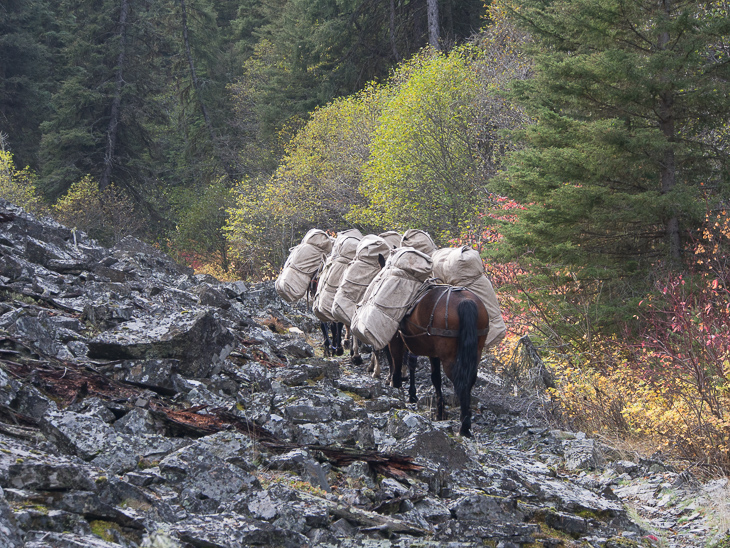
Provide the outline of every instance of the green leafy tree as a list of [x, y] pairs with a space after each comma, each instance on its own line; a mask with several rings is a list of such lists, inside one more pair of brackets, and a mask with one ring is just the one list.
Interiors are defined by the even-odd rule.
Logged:
[[354, 209], [349, 220], [364, 224], [401, 229], [412, 227], [424, 228], [431, 231], [444, 241], [459, 234], [465, 222], [475, 216], [484, 196], [477, 158], [477, 128], [470, 123], [475, 114], [478, 83], [475, 72], [469, 63], [467, 50], [457, 49], [446, 55], [428, 51], [400, 67], [394, 79], [392, 95], [383, 108], [370, 145], [370, 159], [365, 171], [362, 191], [368, 201], [367, 207]]
[[249, 273], [271, 270], [275, 271], [288, 254], [288, 249], [297, 243], [310, 227], [315, 226], [338, 231], [351, 225], [347, 218], [350, 209], [357, 204], [364, 205], [364, 198], [360, 193], [363, 170], [369, 156], [369, 141], [377, 122], [387, 89], [383, 87], [372, 86], [357, 94], [334, 101], [330, 104], [314, 111], [310, 120], [291, 142], [279, 168], [262, 186], [248, 181], [238, 186], [236, 206], [230, 208], [229, 236], [239, 264], [247, 264]]
[[19, 170], [15, 166], [12, 155], [5, 147], [6, 136], [0, 132], [0, 197], [23, 208], [27, 211], [37, 214], [47, 214], [47, 209], [35, 187], [35, 175], [28, 167]]
[[[355, 93], [374, 80], [386, 80], [397, 63], [412, 56], [429, 43], [428, 4], [435, 5], [435, 0], [411, 0], [400, 2], [373, 2], [369, 0], [284, 0], [262, 2], [248, 1], [254, 5], [241, 16], [241, 25], [260, 41], [246, 64], [246, 73], [234, 87], [239, 98], [247, 98], [261, 134], [265, 139], [273, 139], [281, 129], [290, 126], [301, 127], [312, 110], [340, 96]], [[468, 39], [482, 27], [485, 10], [482, 0], [443, 0], [438, 3], [438, 44], [445, 51]], [[250, 13], [264, 15], [259, 20]]]
[[493, 187], [526, 205], [519, 213], [519, 223], [506, 227], [501, 257], [514, 257], [529, 252], [532, 261], [567, 267], [581, 280], [604, 280], [627, 276], [662, 261], [678, 265], [687, 231], [700, 225], [706, 199], [712, 202], [728, 194], [728, 153], [717, 138], [730, 114], [730, 69], [727, 52], [730, 24], [724, 3], [677, 0], [548, 0], [514, 0], [511, 4], [514, 20], [533, 37], [529, 54], [534, 62], [535, 78], [514, 83], [512, 96], [536, 122], [517, 135], [522, 148], [511, 155], [507, 171]]
[[101, 190], [97, 181], [88, 175], [71, 185], [69, 189], [52, 207], [53, 216], [61, 223], [71, 228], [85, 231], [93, 238], [97, 239], [104, 245], [111, 246], [127, 236], [135, 235], [143, 228], [143, 223], [135, 210], [134, 201], [114, 184], [109, 184]]
[[226, 209], [231, 204], [233, 197], [230, 187], [225, 180], [221, 180], [206, 188], [202, 195], [195, 191], [183, 191], [177, 200], [181, 206], [177, 226], [172, 238], [172, 243], [175, 253], [191, 253], [206, 257], [208, 261], [216, 263], [224, 272], [228, 272], [230, 265], [229, 245], [224, 230], [227, 219]]

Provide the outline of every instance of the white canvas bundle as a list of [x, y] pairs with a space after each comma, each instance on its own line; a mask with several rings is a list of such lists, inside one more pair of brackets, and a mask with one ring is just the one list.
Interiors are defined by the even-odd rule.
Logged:
[[401, 246], [402, 235], [396, 231], [388, 231], [377, 235], [384, 240], [392, 250]]
[[303, 297], [312, 278], [321, 267], [326, 257], [332, 249], [333, 241], [325, 232], [319, 229], [311, 229], [305, 236], [300, 244], [292, 248], [282, 270], [275, 283], [275, 287], [279, 296], [289, 302], [295, 302]]
[[335, 319], [331, 312], [332, 304], [343, 276], [349, 264], [354, 258], [362, 235], [356, 228], [338, 234], [331, 254], [326, 262], [320, 277], [312, 309], [316, 317], [323, 321], [331, 321]]
[[431, 275], [432, 262], [429, 256], [413, 248], [400, 248], [393, 252], [383, 268], [368, 287], [352, 319], [352, 333], [361, 340], [373, 346], [376, 350], [385, 347], [397, 332], [399, 324], [407, 312], [420, 288]]
[[489, 330], [486, 342], [486, 347], [492, 346], [500, 342], [506, 334], [506, 326], [502, 317], [496, 294], [491, 283], [484, 272], [484, 268], [479, 252], [467, 246], [459, 248], [444, 248], [437, 251], [432, 255], [433, 263], [433, 276], [450, 285], [466, 287], [477, 295], [484, 304], [489, 314]]
[[426, 231], [415, 229], [408, 229], [403, 235], [400, 245], [402, 247], [411, 247], [427, 255], [431, 256], [437, 249], [437, 247], [430, 235]]
[[390, 256], [391, 246], [381, 237], [373, 235], [366, 235], [358, 244], [354, 259], [347, 268], [341, 280], [332, 304], [331, 313], [334, 319], [344, 323], [350, 325], [357, 306], [371, 282], [381, 269], [378, 256], [382, 255], [385, 260]]

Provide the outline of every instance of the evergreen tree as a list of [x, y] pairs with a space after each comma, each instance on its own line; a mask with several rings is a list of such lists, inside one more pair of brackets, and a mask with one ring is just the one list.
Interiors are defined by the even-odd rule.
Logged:
[[[289, 124], [298, 129], [314, 107], [323, 105], [334, 98], [356, 92], [373, 80], [385, 80], [397, 63], [412, 56], [429, 43], [429, 36], [447, 51], [455, 44], [466, 40], [482, 26], [485, 10], [482, 0], [468, 0], [460, 2], [453, 0], [406, 0], [399, 2], [375, 2], [367, 0], [279, 0], [268, 2], [249, 0], [259, 6], [250, 13], [260, 13], [265, 23], [255, 26], [255, 18], [249, 14], [241, 19], [259, 41], [246, 65], [247, 70], [240, 82], [234, 87], [239, 100], [250, 104], [250, 110], [263, 136], [269, 138]], [[432, 34], [429, 33], [428, 5], [431, 9]]]
[[205, 188], [223, 175], [230, 181], [239, 178], [241, 161], [238, 152], [243, 146], [239, 128], [233, 122], [233, 106], [225, 87], [242, 73], [243, 57], [237, 42], [241, 29], [228, 18], [236, 16], [231, 3], [211, 0], [169, 0], [164, 23], [166, 36], [172, 49], [167, 74], [169, 86], [164, 100], [171, 115], [170, 125], [159, 128], [159, 138], [164, 144], [167, 171], [163, 177], [177, 185]]
[[52, 49], [56, 40], [54, 17], [50, 4], [46, 1], [8, 0], [0, 3], [0, 131], [8, 135], [8, 145], [12, 150], [19, 166], [38, 167], [37, 151], [41, 135], [39, 125], [49, 113], [48, 102], [55, 85], [51, 69]]
[[535, 123], [519, 135], [523, 148], [512, 155], [507, 171], [493, 188], [526, 204], [516, 224], [507, 228], [501, 251], [512, 258], [525, 252], [546, 263], [567, 265], [582, 278], [603, 278], [626, 275], [662, 260], [677, 265], [688, 229], [697, 227], [705, 210], [704, 200], [728, 195], [728, 156], [716, 138], [730, 115], [730, 70], [727, 47], [730, 23], [722, 2], [701, 2], [680, 0], [514, 0], [513, 17], [532, 35], [535, 78], [514, 84], [512, 97], [525, 107]]
[[153, 153], [154, 145], [149, 128], [152, 123], [159, 123], [164, 117], [155, 98], [161, 88], [156, 54], [161, 38], [155, 31], [156, 4], [143, 0], [100, 0], [92, 4], [84, 0], [63, 0], [58, 6], [63, 43], [59, 53], [59, 67], [62, 83], [51, 99], [52, 114], [41, 126], [43, 137], [41, 144], [42, 174], [41, 186], [49, 198], [56, 198], [88, 173], [103, 185], [114, 183], [143, 201], [153, 177], [149, 159]]

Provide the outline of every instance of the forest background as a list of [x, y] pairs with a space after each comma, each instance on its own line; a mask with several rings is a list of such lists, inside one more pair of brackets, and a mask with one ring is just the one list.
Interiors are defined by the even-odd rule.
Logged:
[[224, 279], [263, 279], [276, 275], [288, 252], [309, 228], [379, 230], [417, 228], [428, 230], [440, 245], [468, 245], [478, 249], [499, 292], [510, 334], [493, 355], [502, 373], [522, 373], [518, 353], [535, 345], [554, 376], [544, 408], [555, 421], [653, 451], [659, 448], [690, 465], [713, 473], [730, 469], [730, 240], [728, 151], [730, 22], [727, 1], [646, 0], [320, 0], [4, 0], [0, 6], [0, 195], [38, 214], [49, 214], [109, 245], [130, 234], [151, 242], [200, 271]]

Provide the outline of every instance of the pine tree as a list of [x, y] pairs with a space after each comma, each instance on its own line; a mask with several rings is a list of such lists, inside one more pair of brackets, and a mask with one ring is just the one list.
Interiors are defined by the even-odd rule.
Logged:
[[8, 145], [12, 150], [19, 167], [29, 165], [36, 170], [38, 166], [38, 146], [41, 136], [39, 125], [49, 113], [48, 104], [51, 93], [56, 85], [52, 72], [52, 49], [55, 43], [55, 16], [48, 1], [8, 0], [0, 4], [0, 131], [8, 136]]
[[251, 12], [263, 14], [263, 21], [250, 32], [259, 39], [258, 45], [247, 63], [247, 71], [235, 91], [250, 102], [263, 136], [269, 137], [288, 125], [298, 129], [311, 111], [337, 97], [357, 92], [374, 80], [385, 81], [397, 63], [410, 58], [431, 41], [445, 51], [468, 38], [482, 26], [485, 10], [482, 0], [413, 0], [378, 2], [370, 0], [279, 0], [275, 1], [247, 0], [258, 8], [247, 11], [240, 21], [252, 25]]
[[730, 191], [728, 156], [718, 137], [725, 129], [730, 109], [728, 46], [730, 23], [723, 3], [680, 0], [514, 0], [513, 16], [533, 38], [534, 80], [514, 83], [512, 97], [526, 109], [536, 123], [519, 135], [523, 148], [511, 156], [508, 168], [494, 188], [526, 204], [517, 224], [507, 228], [501, 252], [513, 258], [529, 251], [536, 260], [568, 266], [581, 277], [600, 278], [626, 275], [662, 261], [678, 265], [688, 231], [697, 227], [705, 208], [704, 200], [716, 200]]
[[150, 160], [155, 145], [150, 130], [151, 124], [161, 122], [165, 117], [156, 98], [161, 88], [157, 51], [161, 39], [154, 25], [155, 7], [144, 0], [64, 0], [58, 4], [59, 26], [63, 42], [58, 54], [58, 70], [62, 82], [50, 101], [53, 112], [41, 126], [43, 133], [41, 145], [42, 174], [41, 187], [49, 198], [55, 199], [61, 195], [75, 182], [89, 174], [103, 186], [113, 183], [131, 193], [139, 201], [143, 201], [153, 177]]

